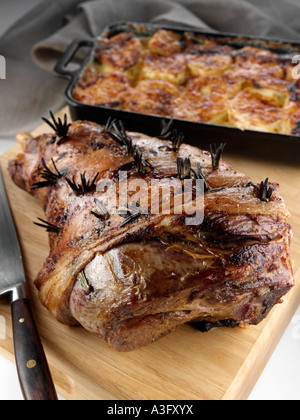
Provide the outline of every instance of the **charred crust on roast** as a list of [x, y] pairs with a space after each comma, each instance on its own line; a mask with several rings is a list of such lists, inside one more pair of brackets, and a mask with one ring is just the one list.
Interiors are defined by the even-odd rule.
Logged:
[[[261, 245], [256, 245], [249, 247], [249, 246], [244, 247], [237, 252], [231, 255], [229, 261], [233, 264], [240, 267], [250, 264], [252, 265], [256, 264], [258, 260], [261, 255], [261, 249], [262, 251]], [[260, 260], [262, 263], [261, 259]]]
[[203, 292], [203, 290], [195, 290], [193, 291], [189, 294], [189, 295], [187, 299], [187, 303], [191, 303], [195, 300], [200, 298], [199, 297]]
[[201, 332], [208, 332], [216, 328], [225, 327], [230, 328], [234, 328], [238, 326], [239, 322], [233, 319], [227, 319], [229, 320], [225, 320], [216, 322], [210, 322], [206, 321], [196, 322], [191, 323], [190, 325]]
[[120, 241], [119, 245], [123, 243], [137, 242], [140, 241], [153, 237], [154, 229], [150, 227], [152, 226], [146, 226], [148, 227], [143, 227], [134, 232], [128, 232], [125, 234], [124, 241]]

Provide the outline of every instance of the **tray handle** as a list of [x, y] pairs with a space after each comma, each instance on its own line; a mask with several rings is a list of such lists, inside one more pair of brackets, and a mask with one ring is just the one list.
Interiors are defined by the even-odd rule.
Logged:
[[[63, 54], [55, 66], [54, 71], [56, 75], [64, 78], [73, 79], [80, 72], [81, 72], [91, 59], [91, 55], [96, 47], [96, 40], [74, 40]], [[80, 67], [73, 71], [67, 69], [68, 64], [72, 61], [73, 58], [80, 48], [84, 47], [88, 47], [92, 48], [91, 53], [87, 55]]]

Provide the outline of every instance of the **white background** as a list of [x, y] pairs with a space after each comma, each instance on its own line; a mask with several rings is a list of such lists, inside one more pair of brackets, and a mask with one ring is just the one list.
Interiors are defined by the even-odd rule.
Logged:
[[[275, 351], [250, 396], [249, 400], [300, 400], [300, 306], [297, 311]], [[0, 355], [0, 400], [22, 400], [22, 396], [19, 387], [15, 365], [4, 358]], [[0, 7], [0, 36], [4, 33], [7, 28], [33, 6], [37, 5], [42, 0], [1, 0]], [[0, 155], [16, 143], [14, 139], [0, 139]]]

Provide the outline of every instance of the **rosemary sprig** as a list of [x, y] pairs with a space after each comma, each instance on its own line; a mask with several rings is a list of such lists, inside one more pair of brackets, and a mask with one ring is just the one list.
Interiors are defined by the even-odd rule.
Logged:
[[164, 140], [171, 140], [173, 144], [171, 150], [177, 153], [179, 151], [182, 144], [185, 138], [183, 133], [178, 133], [177, 129], [171, 129], [171, 128], [173, 124], [173, 120], [168, 121], [164, 120], [161, 121], [162, 128], [160, 136], [157, 137]]
[[38, 218], [38, 220], [43, 223], [40, 223], [34, 222], [34, 224], [45, 229], [46, 229], [46, 231], [50, 233], [54, 233], [58, 234], [60, 232], [60, 228], [59, 227], [52, 224], [40, 218]]
[[105, 221], [109, 219], [110, 218], [110, 214], [109, 213], [102, 202], [95, 198], [94, 201], [100, 211], [100, 214], [93, 211], [91, 211], [91, 215], [92, 214], [97, 218]]
[[134, 162], [133, 162], [136, 169], [139, 174], [145, 174], [145, 173], [147, 170], [147, 168], [152, 168], [152, 165], [145, 159], [144, 158], [142, 153], [137, 147], [134, 154]]
[[[152, 167], [147, 160], [143, 158], [142, 153], [135, 144], [134, 146], [132, 138], [127, 135], [123, 122], [120, 120], [110, 118], [107, 123], [105, 129], [105, 133], [107, 134], [126, 149], [126, 154], [129, 156], [133, 156], [134, 160], [133, 159], [132, 165], [136, 167], [137, 172], [141, 174], [145, 174], [147, 168], [151, 168]], [[126, 166], [130, 166], [127, 163]]]
[[122, 146], [126, 148], [126, 152], [128, 156], [133, 156], [137, 147], [133, 145], [133, 141], [132, 138], [127, 135], [123, 122], [120, 120], [109, 118], [105, 128], [105, 134], [109, 135], [110, 137]]
[[272, 197], [274, 190], [275, 192], [274, 188], [270, 187], [268, 187], [269, 180], [267, 177], [266, 180], [261, 182], [259, 187], [252, 182], [250, 182], [245, 186], [248, 187], [252, 186], [258, 191], [259, 197], [259, 199], [264, 202], [269, 202]]
[[178, 158], [177, 161], [177, 169], [178, 173], [177, 174], [180, 179], [186, 179], [191, 178], [191, 171], [192, 173], [191, 162], [189, 158], [182, 159], [184, 158]]
[[93, 291], [93, 287], [90, 284], [86, 277], [84, 270], [83, 270], [78, 274], [77, 278], [80, 282], [83, 289], [85, 293], [85, 294], [89, 294]]
[[125, 221], [121, 223], [120, 227], [122, 227], [134, 220], [143, 215], [143, 210], [140, 205], [136, 202], [132, 202], [129, 206], [128, 202], [125, 207], [126, 207], [126, 210], [121, 210], [119, 211], [119, 215], [123, 218], [125, 218]]
[[85, 171], [84, 173], [80, 175], [81, 181], [81, 183], [76, 184], [75, 180], [75, 176], [73, 176], [73, 181], [72, 181], [68, 178], [66, 178], [66, 180], [69, 185], [76, 194], [76, 195], [81, 196], [87, 194], [96, 190], [96, 181], [99, 175], [99, 171], [96, 175], [92, 181], [91, 180], [87, 180], [85, 175], [86, 173]]
[[61, 118], [56, 119], [52, 111], [50, 111], [50, 115], [52, 120], [52, 122], [45, 118], [41, 119], [50, 126], [54, 131], [58, 137], [57, 142], [58, 145], [64, 140], [68, 138], [68, 132], [70, 126], [71, 126], [70, 122], [68, 125], [67, 116], [65, 113], [64, 117], [64, 121], [61, 120]]
[[226, 146], [226, 143], [221, 143], [217, 148], [216, 144], [211, 144], [210, 146], [210, 150], [212, 161], [212, 166], [214, 171], [218, 170], [222, 154]]
[[55, 185], [58, 181], [63, 176], [58, 170], [53, 159], [51, 159], [53, 165], [56, 172], [56, 173], [51, 171], [47, 166], [43, 157], [41, 161], [44, 168], [44, 171], [41, 172], [41, 178], [45, 180], [46, 181], [42, 181], [34, 183], [31, 187], [31, 189], [38, 189], [46, 187]]
[[259, 190], [259, 197], [261, 201], [265, 202], [269, 202], [272, 197], [274, 190], [274, 188], [270, 187], [268, 187], [269, 180], [267, 177], [266, 180], [261, 182]]
[[191, 169], [191, 170], [193, 173], [196, 181], [198, 179], [203, 180], [204, 184], [204, 193], [212, 193], [221, 191], [225, 189], [226, 189], [226, 187], [212, 188], [209, 185], [206, 177], [204, 174], [201, 166], [200, 163], [197, 163], [197, 173], [195, 170]]
[[172, 128], [171, 130], [173, 123], [173, 119], [169, 120], [166, 120], [162, 119], [161, 122], [161, 132], [159, 136], [157, 137], [160, 139], [166, 140], [169, 139], [173, 132]]
[[199, 162], [197, 165], [197, 172], [193, 169], [190, 170], [193, 172], [196, 181], [197, 180], [203, 180], [204, 184], [204, 191], [205, 193], [211, 191], [211, 190], [207, 181], [206, 177], [203, 173], [202, 168], [200, 164]]
[[192, 168], [190, 159], [188, 158], [184, 159], [182, 158], [178, 158], [177, 160], [178, 176], [181, 180], [192, 178], [192, 174], [194, 177], [195, 181], [199, 180], [203, 180], [204, 184], [204, 193], [213, 192], [217, 192], [225, 189], [227, 187], [214, 188], [210, 188], [210, 187], [207, 180], [205, 175], [203, 173], [200, 163], [197, 163], [197, 172]]
[[184, 137], [183, 133], [179, 133], [178, 135], [177, 132], [173, 139], [170, 139], [173, 141], [173, 145], [172, 148], [174, 152], [178, 153], [183, 142], [185, 137]]

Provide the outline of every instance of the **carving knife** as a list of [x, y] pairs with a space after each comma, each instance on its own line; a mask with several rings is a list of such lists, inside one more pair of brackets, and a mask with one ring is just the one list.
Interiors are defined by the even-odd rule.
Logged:
[[56, 400], [58, 399], [49, 368], [39, 335], [31, 310], [26, 288], [26, 282], [19, 242], [4, 185], [2, 174], [0, 169], [0, 296], [5, 295], [10, 295], [12, 315], [12, 320], [14, 347], [15, 357], [19, 380], [23, 396], [25, 400]]

